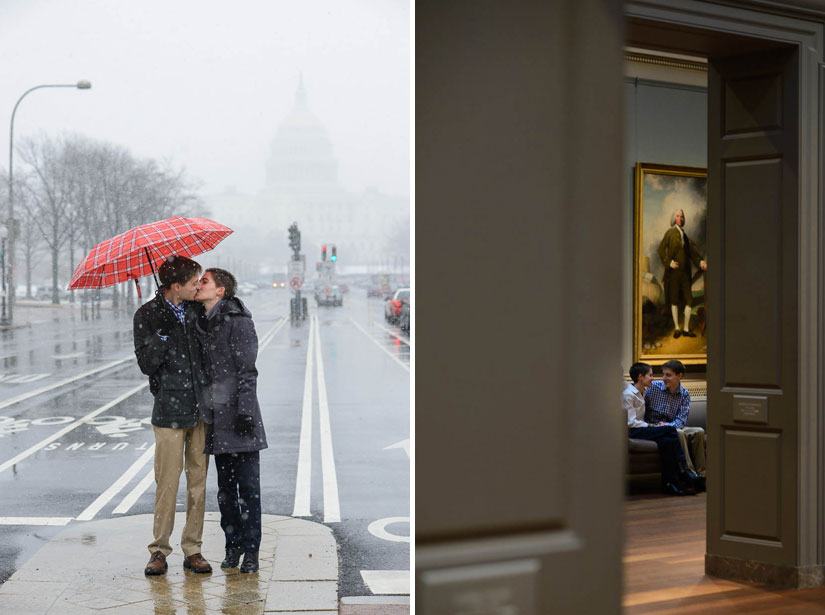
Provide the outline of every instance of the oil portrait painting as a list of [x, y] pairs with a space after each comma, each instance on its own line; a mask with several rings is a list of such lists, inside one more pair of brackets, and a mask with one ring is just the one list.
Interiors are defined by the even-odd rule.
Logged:
[[656, 364], [674, 358], [690, 364], [704, 364], [707, 356], [705, 278], [706, 269], [707, 174], [706, 169], [637, 163], [635, 181], [634, 284], [634, 359]]

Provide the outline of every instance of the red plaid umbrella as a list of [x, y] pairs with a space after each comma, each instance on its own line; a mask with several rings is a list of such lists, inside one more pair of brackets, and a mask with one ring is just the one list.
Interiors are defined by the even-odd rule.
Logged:
[[212, 249], [234, 230], [205, 218], [172, 217], [166, 220], [139, 226], [96, 245], [77, 267], [70, 281], [69, 290], [80, 289], [97, 289], [134, 279], [137, 286], [137, 279], [154, 273], [156, 268], [171, 255], [194, 256]]

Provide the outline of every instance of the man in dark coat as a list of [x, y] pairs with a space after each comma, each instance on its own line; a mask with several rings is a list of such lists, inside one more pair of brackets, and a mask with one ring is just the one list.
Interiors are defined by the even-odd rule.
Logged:
[[[673, 337], [677, 338], [683, 335], [687, 337], [697, 337], [690, 329], [689, 323], [692, 310], [692, 289], [691, 262], [703, 271], [707, 268], [706, 263], [699, 254], [695, 244], [689, 239], [684, 230], [685, 220], [684, 210], [680, 209], [674, 212], [671, 218], [671, 227], [665, 234], [660, 244], [658, 251], [659, 256], [665, 268], [663, 283], [666, 301], [671, 307], [671, 312], [675, 327]], [[684, 328], [680, 330], [678, 308], [680, 304], [684, 305]]]
[[221, 513], [221, 525], [225, 534], [226, 559], [220, 564], [223, 569], [238, 566], [241, 553], [245, 555], [239, 572], [250, 573], [258, 571], [258, 555], [261, 539], [260, 450], [268, 448], [256, 391], [258, 340], [250, 312], [236, 295], [237, 283], [233, 275], [223, 269], [211, 268], [204, 272], [196, 298], [206, 308], [206, 318], [199, 322], [198, 330], [209, 357], [214, 415], [208, 425], [205, 452], [214, 455], [218, 476], [218, 500]]
[[204, 454], [205, 424], [211, 401], [205, 351], [195, 330], [195, 322], [203, 313], [203, 306], [193, 300], [199, 287], [200, 264], [183, 256], [172, 256], [157, 271], [162, 285], [154, 298], [139, 308], [134, 317], [134, 345], [140, 370], [149, 377], [154, 403], [151, 420], [155, 437], [155, 478], [154, 539], [148, 548], [152, 555], [145, 569], [147, 575], [164, 574], [168, 568], [166, 559], [171, 552], [170, 537], [173, 530], [177, 495], [181, 472], [185, 465], [187, 489], [186, 522], [180, 539], [184, 557], [184, 568], [201, 573], [211, 572], [211, 567], [201, 554], [208, 456]]

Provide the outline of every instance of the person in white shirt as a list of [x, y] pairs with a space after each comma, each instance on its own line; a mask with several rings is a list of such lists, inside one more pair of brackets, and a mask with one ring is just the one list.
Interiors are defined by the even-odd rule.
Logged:
[[665, 493], [673, 495], [695, 495], [696, 491], [689, 483], [689, 477], [683, 473], [686, 465], [675, 427], [660, 423], [653, 425], [644, 421], [645, 405], [644, 390], [651, 385], [653, 378], [653, 370], [650, 365], [643, 363], [634, 363], [629, 370], [632, 383], [627, 383], [622, 395], [622, 401], [627, 418], [628, 434], [630, 438], [655, 441], [658, 445], [662, 468], [662, 488]]

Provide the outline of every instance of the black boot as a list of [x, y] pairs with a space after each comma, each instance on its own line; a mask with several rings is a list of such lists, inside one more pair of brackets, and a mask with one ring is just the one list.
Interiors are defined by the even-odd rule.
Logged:
[[220, 567], [223, 568], [232, 568], [237, 567], [243, 550], [241, 547], [226, 547], [226, 555], [225, 559], [221, 562]]
[[693, 471], [688, 469], [685, 473], [687, 479], [691, 485], [697, 493], [706, 491], [706, 478], [702, 476], [697, 474]]
[[253, 573], [258, 571], [259, 567], [258, 556], [258, 551], [254, 552], [245, 552], [244, 555], [243, 561], [240, 567], [240, 573]]

